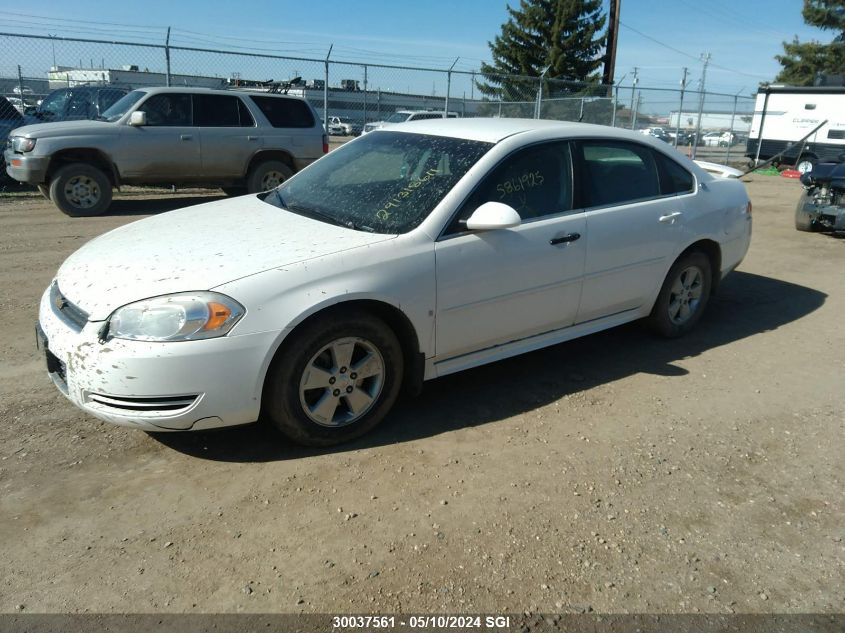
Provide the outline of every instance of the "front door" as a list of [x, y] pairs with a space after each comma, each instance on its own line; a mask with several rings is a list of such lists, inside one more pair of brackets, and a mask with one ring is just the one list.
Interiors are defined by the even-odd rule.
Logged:
[[[447, 358], [572, 325], [578, 310], [585, 256], [586, 226], [583, 212], [572, 209], [573, 192], [570, 150], [568, 142], [552, 142], [524, 148], [509, 157], [486, 178], [466, 202], [435, 247], [437, 284], [436, 353], [439, 358]], [[467, 231], [462, 224], [478, 206], [487, 201], [498, 201], [513, 207], [523, 220], [521, 225], [511, 229], [484, 231]]]
[[123, 141], [115, 154], [115, 161], [123, 180], [147, 183], [177, 183], [201, 180], [201, 149], [199, 131], [192, 123], [191, 94], [169, 93], [160, 93], [150, 96], [135, 109], [146, 112], [147, 122], [145, 126], [125, 126], [122, 131]]

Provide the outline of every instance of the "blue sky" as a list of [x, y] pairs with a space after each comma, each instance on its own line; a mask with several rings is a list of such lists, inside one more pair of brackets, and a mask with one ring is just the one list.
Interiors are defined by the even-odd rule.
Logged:
[[[287, 1], [243, 0], [236, 4], [195, 0], [104, 3], [100, 0], [40, 0], [36, 3], [13, 3], [0, 1], [0, 30], [7, 32], [161, 42], [167, 25], [174, 27], [173, 42], [189, 46], [238, 50], [256, 49], [286, 55], [322, 58], [333, 42], [332, 58], [363, 62], [447, 68], [459, 57], [456, 69], [471, 70], [490, 57], [487, 42], [493, 39], [507, 17], [504, 0], [427, 0], [423, 2], [380, 2], [375, 0], [292, 2]], [[677, 88], [684, 65], [690, 69], [690, 88], [694, 88], [701, 74], [700, 53], [710, 52], [713, 60], [707, 75], [707, 89], [728, 93], [753, 93], [759, 81], [771, 80], [780, 68], [773, 56], [782, 51], [781, 42], [793, 38], [830, 40], [833, 36], [805, 26], [800, 16], [800, 0], [655, 0], [623, 0], [616, 76], [623, 86], [630, 86], [634, 66], [639, 67], [639, 87]]]

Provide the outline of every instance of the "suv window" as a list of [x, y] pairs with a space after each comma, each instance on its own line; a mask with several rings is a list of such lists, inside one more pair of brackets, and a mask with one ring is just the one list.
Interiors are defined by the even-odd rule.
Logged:
[[191, 126], [191, 94], [160, 93], [152, 96], [145, 101], [138, 109], [146, 113], [147, 125], [152, 126]]
[[306, 103], [297, 99], [277, 97], [250, 96], [251, 100], [255, 103], [273, 127], [302, 128], [309, 128], [314, 127], [315, 123], [312, 112]]
[[655, 154], [651, 149], [639, 144], [609, 140], [581, 141], [583, 164], [583, 181], [586, 207], [591, 207], [624, 204], [637, 200], [659, 197], [661, 193]]
[[126, 94], [126, 90], [110, 89], [101, 89], [98, 94], [98, 108], [100, 113], [104, 112]]
[[489, 201], [501, 202], [514, 208], [524, 221], [540, 218], [572, 210], [573, 202], [572, 171], [569, 144], [565, 141], [541, 144], [522, 149], [507, 158], [489, 174], [467, 200], [446, 233], [460, 232], [464, 230], [461, 220], [465, 221], [482, 204]]
[[48, 113], [53, 117], [62, 115], [64, 108], [69, 96], [69, 91], [66, 89], [61, 89], [51, 93], [43, 100], [38, 109], [39, 112]]
[[198, 94], [193, 96], [194, 118], [194, 125], [204, 127], [237, 127], [254, 125], [254, 121], [246, 108], [238, 97], [223, 95], [208, 95]]
[[66, 116], [70, 118], [93, 118], [91, 111], [93, 107], [91, 100], [92, 95], [90, 90], [76, 89], [71, 91], [66, 107]]

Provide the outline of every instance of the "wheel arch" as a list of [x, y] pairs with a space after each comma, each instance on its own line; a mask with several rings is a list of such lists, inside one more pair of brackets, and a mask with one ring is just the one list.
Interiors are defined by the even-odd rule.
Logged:
[[284, 150], [272, 149], [274, 150], [259, 150], [252, 156], [246, 168], [244, 175], [246, 178], [257, 165], [265, 161], [272, 160], [278, 160], [286, 164], [291, 169], [294, 174], [298, 171], [292, 154]]
[[78, 162], [90, 165], [99, 169], [104, 173], [113, 187], [119, 187], [120, 183], [118, 173], [113, 162], [101, 149], [84, 148], [70, 148], [57, 151], [51, 157], [45, 178], [46, 183], [50, 183], [56, 171], [66, 165]]
[[722, 253], [720, 244], [716, 241], [708, 238], [704, 238], [692, 243], [681, 252], [678, 255], [672, 263], [672, 265], [682, 257], [691, 252], [696, 251], [703, 252], [709, 259], [711, 266], [711, 296], [716, 294], [721, 278], [721, 273]]
[[350, 298], [350, 299], [318, 306], [303, 314], [286, 327], [284, 336], [269, 356], [260, 384], [261, 390], [260, 395], [262, 403], [268, 378], [274, 365], [283, 358], [286, 350], [295, 339], [297, 332], [314, 322], [341, 311], [353, 309], [368, 313], [381, 319], [387, 324], [398, 338], [403, 353], [403, 378], [402, 391], [409, 395], [417, 395], [421, 392], [424, 375], [425, 355], [420, 349], [419, 337], [411, 319], [397, 306], [386, 301], [372, 298]]

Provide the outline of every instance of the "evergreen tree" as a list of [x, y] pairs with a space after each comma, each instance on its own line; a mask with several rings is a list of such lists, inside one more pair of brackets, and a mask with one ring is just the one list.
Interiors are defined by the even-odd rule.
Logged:
[[506, 75], [517, 75], [537, 78], [548, 65], [547, 78], [579, 82], [596, 82], [597, 72], [603, 62], [602, 52], [606, 34], [602, 32], [606, 19], [602, 7], [602, 0], [520, 0], [518, 8], [507, 7], [509, 18], [494, 41], [489, 43], [492, 56], [492, 64], [483, 63], [480, 70], [485, 80], [477, 82], [479, 89], [485, 96], [510, 100], [531, 99], [536, 91], [536, 81], [514, 79]]
[[836, 34], [834, 40], [828, 45], [815, 41], [801, 43], [797, 37], [791, 42], [784, 42], [784, 54], [775, 57], [784, 66], [775, 81], [796, 85], [812, 86], [818, 73], [845, 74], [845, 0], [805, 0], [802, 12], [805, 23], [826, 31], [831, 31]]

